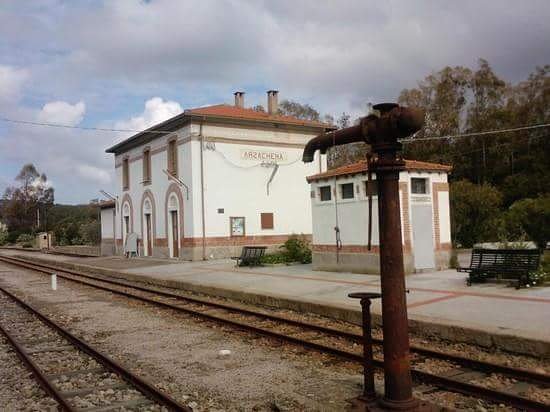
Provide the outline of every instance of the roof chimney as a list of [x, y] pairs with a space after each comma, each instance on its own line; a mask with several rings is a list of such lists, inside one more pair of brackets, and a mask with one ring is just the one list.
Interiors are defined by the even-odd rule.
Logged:
[[278, 91], [276, 90], [270, 90], [268, 91], [267, 92], [267, 99], [268, 113], [271, 115], [276, 115], [278, 112]]
[[244, 96], [245, 92], [240, 91], [236, 91], [234, 94], [235, 98], [235, 106], [239, 108], [244, 108]]

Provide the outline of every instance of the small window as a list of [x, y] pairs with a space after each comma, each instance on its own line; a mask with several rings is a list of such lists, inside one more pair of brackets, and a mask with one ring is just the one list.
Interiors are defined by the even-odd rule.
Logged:
[[273, 229], [274, 227], [274, 217], [273, 213], [261, 213], [261, 229]]
[[169, 142], [168, 146], [167, 161], [168, 161], [167, 168], [168, 171], [171, 175], [176, 176], [178, 175], [177, 152], [177, 141], [174, 139]]
[[323, 201], [330, 201], [331, 199], [331, 187], [329, 186], [323, 186], [319, 188], [320, 192], [320, 200]]
[[428, 189], [427, 178], [411, 178], [411, 192], [414, 194], [426, 194], [428, 193]]
[[224, 214], [224, 208], [218, 208], [217, 211], [218, 214]]
[[354, 184], [352, 183], [346, 183], [340, 185], [341, 194], [341, 198], [344, 199], [353, 199], [354, 197]]
[[366, 181], [364, 182], [365, 188], [365, 195], [368, 196], [377, 196], [378, 194], [378, 184], [376, 180], [371, 180], [373, 181]]
[[150, 150], [146, 149], [143, 153], [143, 183], [150, 183], [151, 181], [151, 155]]
[[245, 236], [245, 218], [243, 217], [230, 217], [230, 233], [232, 237], [243, 236]]
[[123, 190], [128, 190], [129, 188], [129, 160], [130, 159], [127, 158], [123, 159], [122, 170], [122, 178]]

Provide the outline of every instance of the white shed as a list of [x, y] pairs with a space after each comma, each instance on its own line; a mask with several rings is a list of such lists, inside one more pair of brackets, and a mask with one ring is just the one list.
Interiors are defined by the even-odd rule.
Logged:
[[[311, 187], [313, 230], [312, 235], [313, 268], [317, 270], [348, 271], [359, 273], [379, 273], [378, 208], [376, 174], [372, 175], [373, 183], [368, 184], [366, 160], [330, 170], [306, 178]], [[399, 182], [401, 214], [401, 227], [403, 243], [405, 273], [434, 269], [448, 268], [451, 251], [451, 243], [448, 174], [451, 170], [450, 166], [425, 162], [406, 160], [405, 171], [400, 173]], [[368, 248], [368, 192], [372, 192], [372, 225], [371, 248]]]

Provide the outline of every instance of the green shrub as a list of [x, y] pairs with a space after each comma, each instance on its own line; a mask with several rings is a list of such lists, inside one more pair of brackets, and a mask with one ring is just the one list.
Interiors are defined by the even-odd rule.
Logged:
[[[18, 244], [22, 244], [23, 247], [33, 247], [33, 246], [35, 242], [35, 237], [31, 234], [25, 233], [18, 235], [17, 242]], [[26, 245], [31, 245], [29, 246], [24, 246]]]
[[283, 252], [286, 256], [289, 262], [311, 263], [311, 251], [309, 246], [309, 242], [303, 236], [291, 235], [281, 248]]
[[498, 190], [489, 185], [477, 185], [467, 181], [463, 180], [451, 184], [450, 188], [451, 220], [453, 237], [455, 242], [463, 247], [471, 247], [476, 243], [490, 241], [494, 241], [499, 238], [501, 217], [500, 206], [502, 202], [502, 196]]
[[309, 247], [309, 243], [303, 236], [291, 235], [285, 243], [280, 247], [280, 251], [276, 253], [264, 255], [262, 259], [262, 263], [272, 264], [289, 263], [295, 262], [306, 263], [311, 263], [312, 259], [312, 255]]
[[79, 236], [83, 243], [87, 245], [96, 245], [100, 243], [100, 225], [99, 221], [95, 220], [96, 221], [91, 221], [84, 223], [79, 226]]
[[277, 264], [288, 263], [287, 258], [285, 254], [281, 252], [271, 254], [267, 254], [262, 257], [261, 262], [265, 264]]
[[514, 214], [519, 223], [529, 239], [536, 243], [538, 248], [544, 250], [550, 238], [550, 196], [546, 196], [533, 199], [525, 199], [515, 202], [510, 208], [510, 212]]
[[0, 246], [3, 246], [8, 243], [8, 238], [9, 234], [8, 233], [7, 228], [1, 226], [1, 223], [0, 225]]

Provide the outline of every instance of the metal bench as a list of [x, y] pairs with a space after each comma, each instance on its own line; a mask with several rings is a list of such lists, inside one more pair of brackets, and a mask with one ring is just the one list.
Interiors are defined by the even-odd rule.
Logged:
[[465, 272], [469, 274], [467, 281], [468, 286], [475, 282], [484, 282], [488, 279], [493, 278], [500, 280], [511, 280], [515, 282], [517, 289], [537, 283], [538, 277], [536, 273], [540, 264], [541, 252], [537, 249], [476, 249], [472, 249], [471, 261], [469, 267], [458, 267], [457, 272]]
[[231, 259], [236, 260], [236, 266], [261, 266], [261, 259], [264, 255], [267, 248], [266, 246], [244, 246], [241, 251], [241, 255], [237, 257], [231, 257]]

